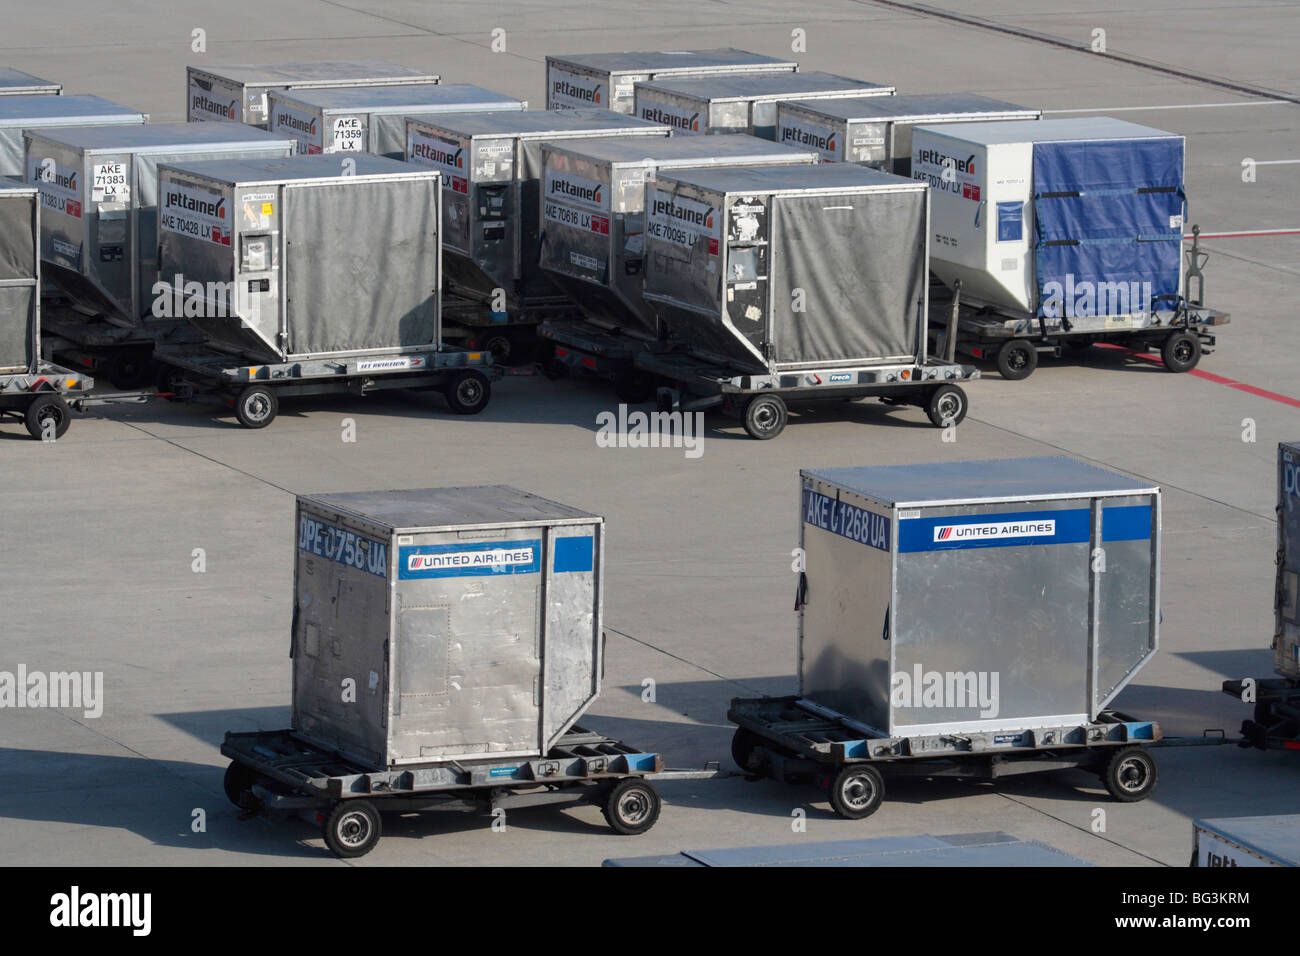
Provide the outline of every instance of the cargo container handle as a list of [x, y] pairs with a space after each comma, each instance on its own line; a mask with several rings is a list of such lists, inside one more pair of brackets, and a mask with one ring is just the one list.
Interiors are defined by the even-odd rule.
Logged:
[[799, 579], [794, 607], [795, 612], [801, 611], [807, 603], [808, 588], [806, 572], [799, 572]]

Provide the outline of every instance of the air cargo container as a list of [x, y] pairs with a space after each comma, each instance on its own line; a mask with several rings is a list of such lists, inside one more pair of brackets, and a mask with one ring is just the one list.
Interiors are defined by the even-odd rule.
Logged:
[[[269, 159], [290, 157], [294, 141], [242, 125], [175, 123], [132, 126], [91, 126], [26, 131], [27, 179], [42, 191], [45, 211], [42, 223], [41, 250], [46, 279], [84, 309], [122, 326], [136, 326], [151, 313], [158, 277], [158, 164], [216, 159]], [[80, 340], [79, 327], [91, 322], [83, 314], [78, 321], [61, 323], [57, 332], [75, 343]]]
[[776, 137], [776, 109], [780, 100], [838, 98], [893, 95], [895, 88], [820, 72], [734, 76], [727, 75], [680, 79], [672, 78], [636, 83], [634, 116], [650, 121], [668, 124], [677, 132], [686, 134], [747, 133], [773, 141]]
[[1215, 341], [1205, 328], [1225, 324], [1229, 317], [1204, 308], [1200, 290], [1185, 289], [1182, 246], [1185, 210], [1184, 137], [1108, 117], [915, 126], [912, 139], [912, 175], [933, 187], [931, 270], [951, 290], [960, 286], [960, 302], [970, 307], [961, 322], [959, 347], [979, 357], [995, 357], [1005, 378], [1022, 378], [1033, 372], [1040, 350], [1058, 354], [1062, 344], [1088, 345], [1099, 340], [1128, 341], [1159, 349], [1169, 371], [1187, 371]]
[[929, 358], [926, 346], [928, 189], [923, 184], [856, 165], [820, 165], [685, 170], [662, 173], [646, 190], [646, 274], [643, 297], [654, 307], [680, 352], [646, 351], [633, 359], [641, 370], [678, 383], [659, 397], [679, 409], [719, 406], [741, 418], [752, 438], [773, 438], [785, 427], [788, 402], [875, 396], [894, 404], [921, 404], [935, 426], [956, 426], [966, 414], [966, 398], [956, 381], [973, 376], [975, 369]]
[[777, 142], [816, 149], [825, 162], [846, 162], [866, 165], [904, 176], [911, 176], [911, 130], [915, 125], [1039, 119], [1042, 112], [976, 94], [947, 93], [783, 101], [777, 104]]
[[[298, 496], [292, 656], [292, 730], [228, 734], [222, 752], [234, 759], [226, 778], [226, 794], [243, 809], [319, 808], [327, 844], [340, 856], [360, 856], [379, 839], [379, 810], [449, 809], [486, 811], [516, 804], [593, 802], [603, 806], [609, 825], [622, 834], [648, 831], [659, 814], [659, 797], [644, 775], [661, 769], [661, 760], [576, 725], [600, 692], [603, 668], [604, 519], [599, 516], [503, 485]], [[351, 700], [339, 690], [352, 684], [357, 692]]]
[[652, 136], [666, 142], [670, 129], [606, 109], [503, 111], [408, 119], [406, 160], [438, 168], [443, 178], [443, 241], [446, 290], [481, 305], [458, 313], [462, 322], [490, 327], [479, 335], [497, 360], [507, 361], [527, 352], [533, 324], [551, 315], [572, 311], [567, 298], [538, 266], [542, 211], [541, 188], [544, 144], [613, 136], [620, 142], [639, 143]]
[[[754, 166], [816, 164], [814, 152], [786, 147], [745, 135], [729, 137], [676, 137], [648, 142], [621, 139], [587, 140], [543, 144], [544, 185], [542, 207], [545, 240], [541, 245], [540, 264], [579, 305], [586, 319], [603, 330], [620, 330], [634, 339], [653, 340], [658, 335], [654, 311], [641, 295], [644, 276], [646, 190], [659, 174], [692, 167]], [[561, 340], [578, 345], [569, 333]]]
[[91, 389], [94, 379], [41, 359], [41, 336], [40, 267], [39, 244], [41, 210], [40, 197], [36, 187], [0, 181], [0, 418], [11, 417], [23, 422], [31, 438], [53, 441], [65, 433], [71, 421], [68, 398]]
[[608, 108], [624, 114], [633, 114], [635, 83], [661, 78], [729, 74], [796, 72], [799, 66], [796, 62], [735, 49], [726, 48], [708, 50], [577, 54], [547, 57], [547, 109]]
[[214, 392], [233, 404], [240, 423], [256, 429], [270, 423], [277, 411], [278, 396], [338, 391], [362, 394], [382, 388], [442, 388], [454, 412], [473, 414], [487, 406], [491, 355], [443, 348], [440, 335], [440, 185], [438, 172], [382, 157], [358, 154], [346, 165], [336, 156], [297, 156], [280, 160], [223, 160], [159, 166], [160, 275], [173, 280], [171, 308], [201, 331], [209, 348], [201, 351], [157, 347], [168, 392], [179, 385], [195, 393]]
[[490, 111], [521, 111], [527, 109], [527, 102], [467, 84], [441, 84], [435, 85], [304, 90], [269, 93], [269, 129], [273, 132], [291, 136], [298, 141], [298, 153], [371, 153], [402, 160], [406, 154], [406, 118], [412, 116], [429, 116], [450, 113]]
[[59, 95], [62, 91], [61, 84], [48, 81], [16, 69], [0, 67], [0, 96], [13, 95]]
[[1271, 866], [1300, 867], [1300, 814], [1194, 820], [1192, 867], [1260, 867]]
[[381, 61], [334, 62], [187, 66], [187, 118], [191, 121], [233, 121], [266, 128], [269, 115], [267, 97], [269, 92], [291, 89], [354, 87], [378, 87], [396, 85], [438, 84], [439, 75]]
[[1156, 785], [1157, 766], [1145, 746], [1160, 737], [1158, 726], [1110, 710], [1117, 696], [1157, 652], [1160, 620], [1161, 493], [1158, 487], [1074, 459], [1057, 457], [801, 470], [796, 696], [733, 701], [729, 717], [740, 725], [732, 752], [742, 767], [831, 781], [832, 804], [841, 815], [860, 818], [874, 811], [883, 795], [882, 772], [933, 774], [933, 758], [951, 762], [950, 775], [990, 776], [1074, 766], [1095, 769], [1121, 803], [1144, 799]]
[[0, 97], [0, 175], [22, 179], [26, 173], [24, 130], [71, 126], [145, 124], [149, 115], [92, 95], [23, 95]]
[[1242, 722], [1242, 746], [1300, 751], [1300, 442], [1283, 442], [1278, 445], [1277, 472], [1277, 546], [1273, 608], [1275, 624], [1272, 645], [1277, 676], [1228, 680], [1223, 683], [1223, 692], [1253, 706], [1253, 718]]

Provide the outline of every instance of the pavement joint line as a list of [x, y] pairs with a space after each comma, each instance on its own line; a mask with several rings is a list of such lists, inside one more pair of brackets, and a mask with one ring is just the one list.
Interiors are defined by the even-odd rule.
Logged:
[[1290, 269], [1284, 266], [1279, 265], [1244, 256], [1237, 255], [1215, 248], [1213, 251], [1216, 256], [1222, 256], [1253, 265], [1267, 270], [1280, 272], [1284, 274], [1300, 276], [1300, 270]]
[[526, 56], [506, 50], [498, 51], [491, 50], [490, 45], [465, 39], [461, 36], [442, 32], [370, 11], [355, 8], [334, 0], [318, 0], [318, 2], [363, 16], [374, 18], [386, 22], [416, 30], [425, 35], [453, 40], [457, 42], [487, 50], [494, 53], [503, 52], [509, 56], [535, 63], [544, 62], [534, 57]]
[[665, 655], [689, 666], [700, 670], [722, 681], [733, 684], [759, 696], [767, 696], [759, 690], [746, 684], [742, 681], [726, 677], [700, 664], [626, 633], [606, 624], [604, 629]]
[[1199, 83], [1267, 99], [1274, 98], [1300, 105], [1300, 95], [1289, 95], [1287, 91], [1269, 90], [1234, 81], [1181, 70], [1169, 65], [1119, 52], [1095, 52], [1086, 44], [968, 14], [959, 13], [905, 0], [857, 0], [858, 4], [872, 2], [923, 16], [944, 19], [973, 28], [1000, 33], [1053, 46], [1070, 51]]
[[1104, 835], [1093, 831], [1026, 802], [1012, 795], [999, 791], [999, 795], [1009, 801], [1080, 832], [1096, 838], [1118, 848], [1126, 851], [1164, 867], [1171, 867], [1172, 865]]
[[164, 442], [182, 451], [200, 458], [283, 492], [296, 497], [297, 493], [265, 478], [258, 476], [195, 450], [182, 445], [176, 440], [154, 434], [136, 423], [127, 421], [121, 423], [139, 431], [155, 440]]

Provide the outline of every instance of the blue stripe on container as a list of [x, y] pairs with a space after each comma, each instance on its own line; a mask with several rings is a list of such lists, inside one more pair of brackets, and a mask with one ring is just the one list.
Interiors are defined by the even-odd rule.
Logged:
[[590, 536], [575, 536], [555, 539], [554, 546], [553, 568], [554, 572], [591, 572], [594, 566], [594, 538]]
[[1102, 508], [1102, 542], [1117, 541], [1149, 540], [1151, 536], [1151, 524], [1152, 510], [1150, 505]]

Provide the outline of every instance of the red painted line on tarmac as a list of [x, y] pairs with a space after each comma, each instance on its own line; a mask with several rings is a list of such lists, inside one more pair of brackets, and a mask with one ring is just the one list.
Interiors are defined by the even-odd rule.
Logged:
[[[1300, 399], [1280, 394], [1199, 369], [1193, 369], [1185, 374], [1242, 391], [1246, 393], [1281, 403], [1293, 407], [1300, 408]], [[1163, 367], [1164, 363], [1158, 356], [1142, 353], [1124, 346], [1111, 343], [1100, 343], [1101, 348], [1123, 351], [1140, 360]]]

